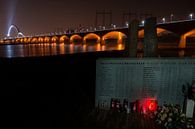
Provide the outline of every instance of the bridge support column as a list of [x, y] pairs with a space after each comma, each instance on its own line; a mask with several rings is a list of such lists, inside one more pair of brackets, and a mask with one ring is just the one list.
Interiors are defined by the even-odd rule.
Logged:
[[139, 22], [138, 20], [134, 20], [130, 23], [129, 30], [129, 34], [127, 43], [125, 45], [126, 50], [128, 58], [129, 57], [137, 57], [137, 51], [138, 37]]
[[157, 47], [158, 49], [157, 36], [156, 22], [156, 18], [154, 17], [146, 19], [144, 27], [144, 57], [153, 57], [157, 56]]
[[186, 46], [186, 38], [185, 34], [181, 36], [180, 41], [178, 48], [185, 48]]

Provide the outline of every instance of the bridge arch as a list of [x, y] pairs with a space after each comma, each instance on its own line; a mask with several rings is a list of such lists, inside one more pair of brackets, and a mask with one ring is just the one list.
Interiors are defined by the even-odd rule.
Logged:
[[[24, 34], [18, 30], [20, 29], [15, 25], [12, 24], [9, 28], [8, 30], [7, 37], [11, 37], [11, 33], [13, 29], [14, 31], [15, 29], [16, 33], [15, 37], [24, 37]], [[13, 37], [14, 37], [14, 36], [13, 35]]]
[[39, 43], [43, 43], [44, 42], [44, 38], [43, 37], [39, 37], [38, 40]]
[[60, 38], [60, 43], [68, 43], [69, 41], [69, 37], [65, 35], [62, 35]]
[[76, 34], [74, 35], [72, 35], [70, 39], [70, 43], [82, 43], [82, 37], [80, 35]]
[[23, 33], [21, 32], [19, 32], [17, 36], [18, 37], [25, 37]]
[[23, 39], [24, 43], [28, 43], [28, 38], [26, 37], [24, 38]]
[[24, 38], [20, 38], [20, 43], [24, 43]]
[[20, 40], [20, 38], [16, 38], [16, 43], [21, 43]]
[[17, 34], [20, 32], [18, 27], [14, 25], [11, 25], [8, 30], [7, 37], [10, 37], [11, 33], [11, 32], [13, 29], [16, 30]]
[[28, 39], [28, 43], [30, 43], [32, 39], [30, 36]]
[[58, 43], [59, 39], [57, 36], [53, 36], [51, 39], [51, 42], [54, 43]]
[[100, 43], [101, 41], [101, 40], [100, 36], [94, 33], [90, 33], [86, 35], [85, 35], [83, 39], [83, 42], [86, 43]]
[[[171, 31], [165, 30], [167, 29], [159, 28], [158, 26], [157, 31], [157, 36], [161, 36], [160, 35], [166, 32], [170, 32]], [[140, 29], [142, 30], [139, 30], [138, 34], [138, 38], [144, 38], [144, 29]], [[173, 32], [171, 32], [171, 33], [172, 33]]]
[[50, 37], [44, 37], [44, 41], [45, 43], [49, 43], [50, 41]]
[[35, 36], [33, 39], [32, 37], [31, 43], [37, 43], [38, 41], [38, 40]]
[[110, 32], [106, 34], [102, 37], [102, 44], [113, 43], [119, 44], [123, 44], [125, 41], [127, 37], [125, 34], [119, 31], [114, 31]]
[[186, 38], [189, 36], [195, 37], [195, 29], [192, 29], [192, 30], [186, 33], [181, 36], [179, 46], [177, 47], [181, 48], [185, 48], [186, 46]]

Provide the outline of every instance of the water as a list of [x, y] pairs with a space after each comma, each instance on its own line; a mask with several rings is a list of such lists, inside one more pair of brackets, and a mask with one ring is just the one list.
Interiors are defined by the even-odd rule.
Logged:
[[59, 55], [70, 54], [88, 52], [106, 51], [119, 50], [124, 50], [124, 45], [120, 44], [120, 45], [113, 44], [111, 45], [103, 46], [99, 44], [88, 45], [76, 44], [78, 45], [72, 44], [66, 44], [60, 43], [62, 44], [52, 43], [53, 44], [47, 43], [40, 43], [38, 44], [29, 44], [5, 45], [1, 45], [0, 48], [0, 57], [10, 58], [17, 57], [23, 57], [48, 56]]
[[[5, 45], [0, 45], [0, 57], [5, 58], [24, 57], [32, 57], [49, 56], [58, 55], [71, 54], [78, 53], [91, 52], [108, 51], [119, 50], [123, 50], [125, 49], [125, 45], [123, 44], [112, 44], [106, 45], [94, 44], [90, 44], [84, 45], [80, 43], [81, 44], [68, 44], [60, 43], [62, 44], [54, 43], [40, 43], [36, 44], [21, 44], [13, 45], [15, 44]], [[189, 47], [189, 46], [185, 49], [177, 49], [177, 44], [169, 43], [166, 44], [159, 44], [158, 48], [158, 56], [163, 57], [195, 57], [195, 47], [193, 46]], [[138, 52], [137, 57], [143, 57], [143, 43], [142, 45], [138, 44]]]

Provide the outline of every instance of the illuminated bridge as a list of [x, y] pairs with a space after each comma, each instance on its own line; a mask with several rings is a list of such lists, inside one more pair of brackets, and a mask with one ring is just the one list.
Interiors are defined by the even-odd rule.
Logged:
[[[25, 43], [23, 44], [34, 43], [58, 43], [73, 44], [71, 43], [78, 44], [89, 44], [100, 43], [101, 45], [105, 45], [109, 43], [123, 44], [128, 40], [126, 40], [129, 36], [129, 28], [128, 26], [119, 28], [120, 27], [116, 27], [110, 28], [108, 29], [104, 28], [100, 30], [89, 30], [81, 32], [63, 33], [56, 34], [56, 33], [46, 35], [30, 36], [24, 36], [19, 30], [16, 26], [12, 25], [12, 28], [16, 29], [18, 33], [18, 35], [17, 36], [13, 38], [9, 37], [11, 29], [10, 29], [8, 33], [8, 37], [0, 41], [1, 44], [18, 44]], [[162, 23], [158, 23], [157, 26], [157, 33], [158, 37], [169, 34], [176, 35], [177, 38], [178, 36], [178, 48], [185, 48], [187, 39], [190, 38], [194, 39], [195, 37], [195, 19], [189, 20], [177, 21]], [[138, 38], [143, 40], [144, 36], [144, 25], [140, 25], [139, 27]]]

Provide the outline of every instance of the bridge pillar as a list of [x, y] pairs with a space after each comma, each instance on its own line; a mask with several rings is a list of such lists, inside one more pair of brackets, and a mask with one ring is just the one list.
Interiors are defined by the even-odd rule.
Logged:
[[180, 37], [180, 42], [178, 48], [185, 48], [186, 46], [186, 38], [185, 34]]
[[130, 24], [129, 28], [129, 32], [128, 41], [125, 45], [126, 50], [128, 58], [129, 57], [137, 57], [137, 51], [138, 37], [139, 22], [138, 20], [133, 20]]
[[157, 36], [156, 22], [156, 18], [155, 17], [151, 17], [151, 18], [146, 19], [144, 26], [144, 57], [153, 57], [157, 56], [157, 47], [158, 49]]

